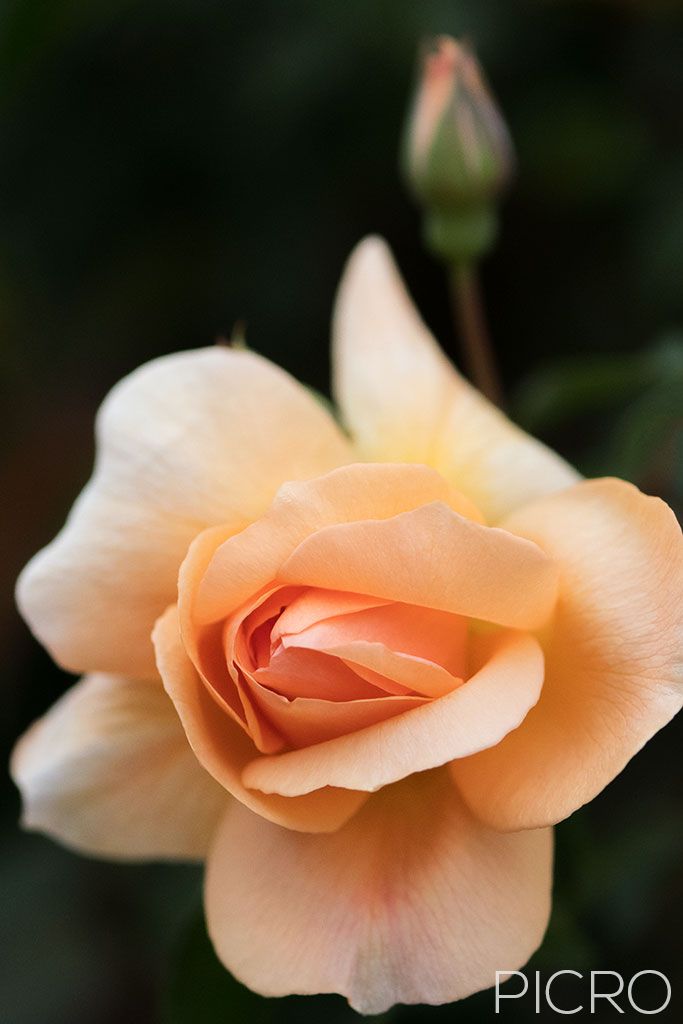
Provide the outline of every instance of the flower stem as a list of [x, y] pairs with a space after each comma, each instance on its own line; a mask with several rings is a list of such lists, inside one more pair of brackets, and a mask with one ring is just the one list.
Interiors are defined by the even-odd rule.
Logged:
[[461, 263], [453, 266], [451, 273], [451, 291], [454, 319], [460, 334], [468, 371], [473, 383], [488, 399], [498, 406], [502, 406], [502, 389], [493, 349], [489, 335], [481, 295], [477, 271], [471, 263]]

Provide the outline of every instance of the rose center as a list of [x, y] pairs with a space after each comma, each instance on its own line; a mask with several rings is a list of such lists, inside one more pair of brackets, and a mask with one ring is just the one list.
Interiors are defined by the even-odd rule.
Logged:
[[448, 694], [467, 677], [467, 619], [463, 616], [369, 596], [310, 587], [271, 586], [225, 620], [220, 630], [222, 650], [205, 659], [205, 679], [216, 696], [229, 707], [260, 749], [268, 751], [313, 743], [361, 728]]

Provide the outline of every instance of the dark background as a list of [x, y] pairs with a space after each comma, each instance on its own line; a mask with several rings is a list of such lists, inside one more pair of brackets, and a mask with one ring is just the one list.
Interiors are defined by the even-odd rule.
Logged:
[[[2, 529], [3, 735], [6, 745], [70, 683], [33, 641], [12, 608], [12, 581], [30, 555], [53, 536], [90, 469], [93, 413], [108, 388], [135, 365], [164, 352], [211, 343], [243, 320], [249, 344], [322, 391], [327, 389], [329, 316], [336, 281], [350, 248], [368, 231], [387, 236], [426, 318], [452, 354], [457, 354], [442, 273], [420, 247], [419, 222], [396, 173], [396, 152], [419, 40], [432, 31], [467, 35], [476, 44], [511, 126], [518, 152], [519, 177], [504, 209], [501, 243], [483, 271], [489, 315], [513, 415], [591, 474], [621, 474], [680, 508], [683, 495], [683, 318], [681, 276], [683, 229], [683, 11], [680, 3], [555, 0], [286, 0], [4, 0], [0, 10], [0, 355], [5, 386]], [[3, 785], [1, 1018], [11, 1024], [209, 1024], [358, 1020], [339, 998], [262, 1001], [236, 986], [212, 959], [199, 919], [200, 870], [191, 867], [110, 865], [80, 858], [16, 827], [18, 796], [7, 779]], [[662, 1019], [680, 1019], [683, 831], [679, 723], [672, 724], [595, 802], [558, 828], [557, 897], [549, 937], [531, 969], [663, 970], [674, 985], [674, 1001]], [[489, 992], [451, 1007], [395, 1011], [392, 1022], [466, 1022], [493, 1018], [493, 996]], [[501, 1019], [538, 1021], [529, 1000], [503, 1007]], [[608, 1008], [596, 1020], [618, 1019]]]

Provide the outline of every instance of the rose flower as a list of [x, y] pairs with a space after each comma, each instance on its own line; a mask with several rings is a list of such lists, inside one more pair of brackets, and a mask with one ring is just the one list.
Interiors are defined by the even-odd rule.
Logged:
[[135, 858], [207, 858], [205, 905], [209, 932], [220, 960], [243, 982], [261, 994], [342, 992], [359, 1012], [379, 1012], [396, 1002], [447, 1003], [493, 984], [496, 970], [519, 968], [540, 944], [549, 916], [552, 826], [596, 795], [681, 707], [681, 535], [670, 508], [619, 479], [584, 481], [564, 461], [514, 426], [460, 377], [443, 355], [413, 308], [383, 242], [369, 238], [353, 254], [341, 285], [334, 325], [334, 389], [348, 437], [313, 395], [272, 364], [249, 351], [220, 347], [174, 355], [146, 364], [113, 389], [99, 413], [95, 472], [57, 538], [28, 564], [18, 585], [19, 606], [32, 629], [63, 667], [86, 675], [19, 741], [11, 765], [24, 802], [24, 824], [93, 854]]

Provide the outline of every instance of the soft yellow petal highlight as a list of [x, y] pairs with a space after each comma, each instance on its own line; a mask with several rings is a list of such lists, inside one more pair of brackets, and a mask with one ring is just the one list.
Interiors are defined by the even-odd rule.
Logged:
[[411, 302], [386, 244], [373, 236], [360, 243], [349, 260], [339, 291], [334, 321], [333, 366], [335, 395], [361, 456], [371, 461], [421, 462], [434, 467], [476, 503], [491, 523], [524, 503], [575, 483], [579, 475], [557, 455], [514, 425], [459, 375], [435, 342]]

